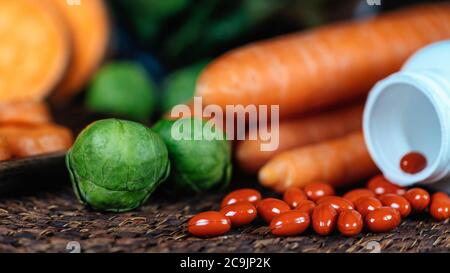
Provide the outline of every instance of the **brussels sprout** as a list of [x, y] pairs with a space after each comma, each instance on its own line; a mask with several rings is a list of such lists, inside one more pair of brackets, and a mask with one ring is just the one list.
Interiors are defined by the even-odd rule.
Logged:
[[87, 204], [94, 209], [108, 211], [119, 212], [133, 209], [141, 205], [146, 200], [159, 184], [166, 179], [170, 171], [170, 166], [167, 149], [160, 137], [150, 129], [140, 124], [134, 122], [115, 119], [106, 119], [95, 122], [84, 129], [77, 138], [73, 146], [66, 156], [66, 163], [71, 177], [73, 188], [77, 197], [83, 204]]
[[[182, 193], [198, 193], [213, 189], [218, 189], [227, 186], [231, 177], [232, 168], [231, 159], [231, 149], [229, 144], [225, 139], [223, 132], [219, 131], [223, 138], [223, 140], [213, 139], [214, 133], [204, 129], [206, 122], [198, 118], [184, 118], [179, 120], [162, 120], [153, 126], [153, 130], [160, 134], [169, 151], [169, 156], [171, 163], [171, 172], [167, 186], [171, 191]], [[177, 140], [171, 133], [172, 127], [177, 122], [180, 128], [192, 128], [188, 134], [190, 140], [186, 139]], [[203, 137], [199, 140], [194, 139], [195, 130], [203, 130]], [[199, 124], [198, 128], [193, 124]], [[199, 123], [194, 123], [195, 119]]]
[[152, 81], [148, 78], [144, 69], [137, 63], [126, 61], [109, 63], [101, 69], [94, 78], [87, 94], [86, 101], [88, 108], [98, 112], [112, 114], [121, 117], [128, 118], [139, 121], [147, 121], [155, 109], [156, 97], [155, 87]]
[[174, 106], [181, 103], [185, 103], [193, 97], [195, 90], [195, 85], [198, 77], [201, 72], [208, 62], [203, 61], [181, 69], [174, 72], [168, 76], [165, 82], [165, 88], [162, 99], [162, 107], [164, 111], [168, 111]]

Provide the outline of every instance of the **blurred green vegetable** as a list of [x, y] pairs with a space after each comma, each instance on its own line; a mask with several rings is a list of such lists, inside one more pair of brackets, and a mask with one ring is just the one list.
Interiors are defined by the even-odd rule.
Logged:
[[144, 69], [137, 63], [125, 61], [117, 61], [109, 64], [100, 69], [94, 78], [88, 90], [86, 100], [86, 105], [91, 109], [98, 112], [111, 114], [139, 121], [144, 121], [148, 120], [155, 110], [156, 104], [156, 93], [154, 84], [148, 77]]
[[163, 50], [165, 55], [173, 58], [178, 56], [183, 53], [186, 53], [186, 50], [195, 50], [203, 41], [202, 39], [206, 33], [207, 26], [210, 22], [210, 18], [214, 11], [219, 6], [220, 0], [204, 0], [197, 2], [195, 8], [191, 12], [186, 20], [174, 31], [168, 37], [164, 44]]
[[170, 166], [167, 149], [160, 137], [149, 128], [134, 122], [115, 119], [108, 119], [95, 122], [84, 129], [80, 134], [66, 157], [66, 162], [71, 178], [73, 187], [76, 195], [81, 202], [98, 210], [119, 212], [133, 209], [144, 203], [158, 185], [165, 180], [170, 171]]
[[206, 57], [218, 55], [231, 48], [250, 42], [325, 23], [331, 18], [340, 19], [351, 15], [358, 1], [354, 0], [341, 1], [321, 0], [236, 0], [230, 1], [208, 0], [110, 0], [116, 14], [132, 31], [140, 47], [153, 52], [171, 67], [175, 67], [185, 65]]
[[[167, 185], [173, 192], [180, 193], [198, 193], [213, 189], [219, 189], [227, 186], [230, 180], [232, 171], [231, 156], [231, 148], [222, 131], [217, 129], [216, 133], [222, 136], [223, 140], [214, 139], [215, 133], [208, 130], [204, 130], [206, 122], [198, 118], [185, 118], [177, 120], [160, 120], [152, 129], [161, 136], [168, 149], [171, 163], [171, 173]], [[172, 125], [176, 128], [189, 128], [190, 131], [183, 132], [190, 138], [178, 140], [172, 133]], [[194, 139], [195, 134], [203, 131], [203, 137], [198, 140]]]
[[268, 18], [278, 12], [284, 7], [289, 4], [288, 1], [270, 0], [240, 0], [241, 5], [221, 18], [216, 19], [208, 25], [208, 30], [204, 34], [204, 38], [209, 45], [211, 45], [225, 42], [229, 40], [235, 39], [249, 31]]
[[216, 0], [203, 0], [196, 3], [195, 7], [184, 22], [169, 36], [164, 44], [164, 54], [172, 58], [182, 55], [201, 55], [201, 53], [215, 47], [222, 47], [223, 43], [235, 40], [245, 35], [253, 28], [271, 16], [278, 12], [287, 5], [287, 1], [271, 0], [244, 0], [228, 2], [224, 2]]
[[168, 111], [174, 106], [178, 104], [187, 102], [192, 98], [195, 92], [195, 87], [197, 79], [201, 72], [207, 64], [207, 62], [203, 61], [184, 68], [178, 70], [169, 75], [166, 79], [164, 86], [164, 92], [162, 98], [162, 107], [164, 112]]
[[129, 19], [137, 35], [142, 39], [151, 39], [157, 34], [160, 29], [163, 22], [170, 17], [180, 12], [187, 7], [191, 0], [115, 0], [111, 0], [116, 3], [121, 12], [124, 12]]

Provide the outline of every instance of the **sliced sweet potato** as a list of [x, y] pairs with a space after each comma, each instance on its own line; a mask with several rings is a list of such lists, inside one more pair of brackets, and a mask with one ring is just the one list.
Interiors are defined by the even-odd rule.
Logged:
[[70, 148], [73, 142], [73, 137], [71, 132], [67, 128], [51, 124], [47, 124], [36, 126], [28, 126], [13, 124], [15, 125], [6, 125], [0, 126], [0, 137], [3, 137], [6, 141], [10, 149], [12, 155], [19, 158], [37, 155], [66, 150]]
[[73, 45], [73, 53], [68, 70], [63, 80], [52, 96], [52, 101], [58, 105], [63, 105], [69, 101], [87, 82], [103, 58], [107, 49], [110, 33], [110, 29], [108, 16], [105, 4], [103, 0], [95, 0], [81, 1], [79, 5], [68, 5], [66, 0], [46, 0], [53, 4], [59, 10], [66, 20], [69, 27], [71, 38]]
[[10, 149], [4, 137], [0, 137], [0, 161], [4, 161], [9, 159], [12, 157]]
[[22, 101], [18, 102], [0, 102], [0, 125], [11, 124], [42, 124], [51, 122], [52, 118], [46, 104], [44, 102], [28, 101]]
[[61, 80], [67, 64], [70, 51], [70, 46], [64, 22], [58, 12], [44, 1], [26, 0], [0, 0], [0, 101], [4, 102], [9, 101], [32, 100], [36, 101], [45, 97], [56, 85]]

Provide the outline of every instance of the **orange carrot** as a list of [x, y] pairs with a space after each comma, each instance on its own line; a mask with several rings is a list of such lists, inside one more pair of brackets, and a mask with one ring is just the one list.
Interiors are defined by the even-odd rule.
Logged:
[[248, 172], [253, 173], [257, 172], [264, 164], [276, 155], [282, 152], [290, 149], [320, 142], [329, 139], [341, 137], [355, 130], [361, 129], [362, 125], [362, 119], [363, 105], [357, 105], [305, 118], [281, 122], [279, 128], [278, 132], [272, 132], [272, 134], [279, 134], [279, 146], [277, 150], [273, 151], [261, 151], [261, 144], [263, 143], [260, 139], [256, 140], [245, 140], [237, 144], [236, 151], [237, 162], [242, 169]]
[[25, 157], [66, 150], [71, 147], [73, 140], [71, 132], [67, 129], [60, 126], [49, 124], [44, 124], [46, 125], [32, 126], [10, 125], [0, 126], [0, 137], [4, 137], [14, 157]]
[[282, 153], [271, 160], [260, 170], [259, 175], [260, 184], [273, 188], [278, 191], [283, 191], [291, 186], [300, 187], [318, 181], [323, 181], [331, 184], [332, 186], [337, 187], [349, 184], [371, 176], [378, 172], [377, 168], [372, 161], [366, 148], [362, 133], [358, 131], [341, 138], [331, 140], [316, 144], [295, 149]]
[[0, 98], [0, 102], [24, 100], [39, 100], [48, 95], [63, 76], [70, 53], [70, 47], [65, 26], [58, 13], [44, 1], [26, 0], [0, 0]]
[[63, 104], [68, 102], [72, 97], [78, 93], [90, 78], [92, 74], [103, 58], [107, 49], [110, 32], [109, 21], [105, 4], [103, 0], [92, 0], [82, 1], [81, 5], [68, 5], [66, 0], [47, 0], [57, 8], [66, 20], [70, 33], [73, 44], [73, 55], [67, 72], [62, 82], [52, 96], [52, 101], [58, 104]]
[[388, 13], [361, 21], [347, 22], [323, 27], [310, 31], [283, 36], [264, 41], [254, 43], [232, 51], [220, 57], [208, 65], [197, 82], [196, 95], [202, 96], [205, 104], [216, 104], [221, 106], [241, 104], [246, 105], [280, 105], [280, 116], [284, 117], [335, 104], [365, 94], [375, 82], [398, 70], [406, 59], [418, 49], [432, 42], [450, 38], [450, 3], [420, 5]]
[[52, 119], [50, 115], [49, 110], [44, 102], [24, 101], [20, 102], [4, 103], [0, 103], [0, 125], [11, 124], [38, 124], [49, 123]]
[[4, 137], [0, 137], [0, 161], [4, 161], [9, 159], [12, 157], [10, 149], [7, 142], [6, 141]]

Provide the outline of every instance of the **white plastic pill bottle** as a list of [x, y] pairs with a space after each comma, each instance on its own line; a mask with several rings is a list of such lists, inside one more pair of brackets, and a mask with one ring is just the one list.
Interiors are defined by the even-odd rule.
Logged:
[[[415, 53], [404, 65], [400, 71], [378, 82], [371, 91], [365, 106], [363, 122], [364, 136], [370, 155], [385, 177], [395, 183], [402, 186], [411, 186], [417, 183], [428, 184], [432, 187], [450, 192], [450, 40], [429, 45]], [[403, 156], [412, 151], [420, 152], [427, 158], [427, 166], [421, 171], [414, 174], [404, 173], [400, 167], [400, 161]]]

